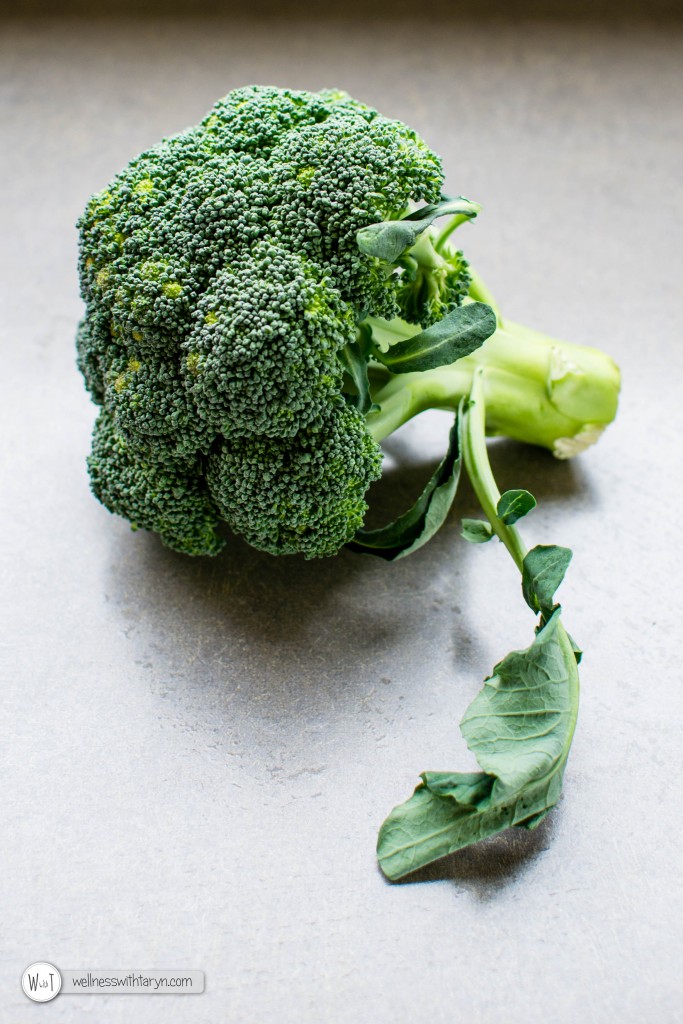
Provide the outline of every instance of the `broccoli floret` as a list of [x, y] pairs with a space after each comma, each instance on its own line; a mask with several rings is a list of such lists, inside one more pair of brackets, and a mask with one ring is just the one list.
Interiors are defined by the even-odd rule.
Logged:
[[314, 262], [280, 244], [259, 240], [237, 265], [218, 272], [197, 304], [195, 323], [182, 347], [184, 383], [200, 417], [214, 428], [214, 434], [228, 438], [244, 436], [291, 437], [317, 421], [340, 391], [342, 372], [337, 353], [355, 337], [356, 325], [352, 308]]
[[431, 231], [425, 231], [418, 241], [399, 261], [403, 270], [397, 296], [401, 316], [405, 321], [426, 327], [437, 322], [462, 303], [468, 295], [472, 280], [469, 271], [469, 266], [461, 250], [452, 251], [445, 248], [440, 251], [434, 246], [435, 239]]
[[[196, 554], [218, 551], [215, 528], [218, 517], [264, 551], [329, 556], [353, 538], [366, 513], [365, 492], [379, 473], [382, 437], [423, 408], [456, 404], [479, 353], [460, 361], [457, 377], [449, 366], [400, 376], [386, 346], [422, 346], [421, 328], [440, 331], [475, 293], [476, 282], [463, 254], [446, 243], [453, 227], [477, 214], [475, 203], [444, 197], [441, 161], [412, 129], [334, 90], [315, 93], [256, 86], [231, 91], [197, 126], [165, 140], [132, 161], [103, 191], [91, 198], [80, 222], [80, 280], [87, 311], [77, 336], [78, 362], [93, 400], [102, 407], [89, 464], [94, 492], [108, 509], [157, 534], [173, 548]], [[538, 343], [519, 362], [517, 377], [488, 398], [492, 428], [551, 446], [580, 432], [586, 418], [563, 374], [552, 385], [565, 402], [549, 428], [545, 408], [524, 391], [550, 358]], [[512, 387], [520, 402], [542, 411], [523, 422], [509, 395]], [[486, 335], [479, 324], [476, 341], [439, 359], [442, 363], [474, 350]], [[439, 235], [431, 222], [447, 213], [455, 218]], [[523, 354], [525, 341], [516, 337], [511, 344]]]
[[302, 553], [308, 557], [335, 555], [361, 525], [366, 511], [365, 494], [371, 482], [380, 476], [381, 457], [378, 447], [368, 433], [363, 416], [347, 404], [329, 407], [313, 428], [303, 430], [293, 437], [272, 438], [265, 436], [243, 437], [224, 441], [218, 450], [209, 456], [206, 477], [209, 491], [224, 519], [253, 546], [276, 555]]
[[90, 309], [79, 325], [76, 338], [77, 364], [83, 376], [87, 388], [94, 402], [102, 405], [106, 386], [106, 379], [109, 368], [114, 362], [125, 357], [125, 349], [117, 344], [116, 339], [112, 332], [111, 319], [105, 311], [96, 308]]
[[182, 358], [179, 354], [174, 360], [153, 358], [148, 352], [129, 350], [111, 364], [105, 381], [104, 404], [114, 418], [119, 432], [126, 440], [133, 451], [138, 450], [142, 456], [151, 451], [159, 459], [183, 458], [208, 452], [216, 432], [198, 416], [191, 394], [184, 384], [182, 373]]
[[217, 509], [207, 492], [196, 460], [157, 460], [150, 454], [143, 456], [133, 451], [118, 431], [115, 419], [107, 410], [103, 410], [96, 421], [88, 464], [93, 492], [106, 507], [129, 520], [133, 529], [142, 528], [156, 532], [167, 546], [182, 553], [194, 555], [215, 555], [224, 543], [216, 533], [219, 520]]

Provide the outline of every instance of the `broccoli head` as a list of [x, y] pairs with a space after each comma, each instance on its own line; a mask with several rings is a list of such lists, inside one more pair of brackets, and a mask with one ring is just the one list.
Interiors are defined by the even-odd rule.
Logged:
[[412, 130], [339, 92], [310, 93], [255, 86], [236, 90], [217, 103], [201, 124], [166, 140], [133, 160], [103, 191], [92, 197], [80, 222], [80, 279], [87, 311], [77, 337], [78, 362], [93, 400], [102, 407], [89, 464], [93, 489], [105, 506], [139, 526], [157, 531], [166, 545], [198, 555], [217, 550], [215, 528], [222, 519], [256, 545], [276, 553], [301, 551], [308, 556], [333, 554], [352, 536], [365, 515], [365, 491], [379, 474], [381, 454], [362, 417], [349, 404], [340, 352], [355, 339], [359, 323], [369, 315], [392, 320], [402, 309], [414, 320], [405, 281], [388, 272], [384, 262], [360, 252], [355, 234], [368, 224], [402, 216], [414, 202], [439, 200], [442, 186], [441, 161]]
[[[380, 439], [426, 406], [456, 407], [473, 368], [474, 350], [503, 323], [482, 303], [468, 262], [447, 241], [455, 226], [477, 215], [477, 204], [444, 196], [441, 162], [414, 131], [337, 91], [309, 92], [254, 86], [231, 91], [200, 123], [139, 155], [101, 192], [91, 198], [80, 221], [80, 279], [86, 312], [77, 334], [78, 363], [91, 396], [100, 407], [89, 465], [93, 491], [105, 506], [137, 526], [157, 532], [166, 545], [189, 554], [210, 554], [221, 548], [217, 529], [222, 520], [257, 547], [276, 554], [332, 555], [352, 538], [364, 520], [367, 488], [381, 473]], [[535, 343], [531, 358], [520, 357], [520, 373], [489, 397], [490, 428], [542, 444], [575, 438], [587, 417], [563, 408], [548, 427], [548, 402], [526, 392], [549, 354]], [[579, 400], [565, 373], [548, 373], [565, 406]], [[524, 338], [502, 339], [506, 374], [512, 348], [524, 352]], [[446, 213], [454, 218], [439, 235], [431, 223]], [[449, 345], [452, 330], [469, 339], [465, 347]], [[459, 358], [459, 377], [448, 377], [448, 364]], [[519, 411], [540, 409], [541, 425]], [[561, 365], [576, 366], [575, 352]]]

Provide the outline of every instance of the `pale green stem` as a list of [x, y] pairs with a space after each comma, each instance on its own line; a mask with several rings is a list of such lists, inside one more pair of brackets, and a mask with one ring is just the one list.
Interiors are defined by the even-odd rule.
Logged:
[[485, 405], [483, 383], [485, 371], [483, 367], [478, 367], [474, 374], [470, 397], [465, 410], [462, 437], [463, 449], [462, 454], [470, 481], [481, 506], [494, 532], [505, 545], [521, 572], [527, 550], [516, 526], [504, 524], [497, 514], [498, 502], [501, 496], [495, 481], [488, 456], [485, 435]]
[[[554, 339], [506, 320], [477, 352], [453, 364], [424, 372], [396, 375], [373, 389], [373, 400], [382, 408], [367, 417], [368, 430], [379, 442], [416, 415], [428, 409], [456, 410], [463, 397], [469, 395], [477, 367], [486, 367], [483, 388], [486, 405], [486, 432], [490, 435], [501, 435], [548, 448], [561, 459], [576, 454], [595, 440], [616, 414], [620, 380], [618, 368], [608, 356], [599, 350]], [[392, 343], [418, 332], [419, 328], [397, 320], [390, 324], [372, 320], [373, 334], [381, 344]]]
[[453, 232], [463, 223], [470, 222], [473, 218], [464, 214], [458, 214], [453, 217], [439, 233], [434, 244], [435, 248], [440, 251], [445, 243]]
[[[470, 398], [464, 410], [464, 421], [462, 429], [462, 455], [471, 484], [479, 502], [493, 530], [509, 551], [521, 574], [527, 549], [516, 526], [503, 523], [496, 513], [500, 494], [495, 481], [488, 456], [485, 435], [485, 416], [484, 381], [486, 370], [481, 366], [475, 371]], [[560, 620], [557, 625], [557, 635], [566, 664], [571, 707], [571, 719], [560, 761], [563, 766], [568, 756], [577, 720], [579, 699], [579, 679], [573, 643]]]

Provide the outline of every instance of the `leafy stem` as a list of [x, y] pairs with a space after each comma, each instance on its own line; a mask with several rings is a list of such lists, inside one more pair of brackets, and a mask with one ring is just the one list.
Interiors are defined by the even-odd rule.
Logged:
[[[563, 776], [577, 720], [579, 688], [577, 665], [580, 654], [564, 628], [554, 596], [572, 555], [568, 548], [538, 545], [528, 552], [514, 524], [535, 506], [535, 498], [525, 490], [517, 489], [500, 494], [491, 470], [485, 439], [484, 367], [475, 369], [469, 399], [461, 400], [458, 421], [451, 433], [448, 456], [421, 497], [421, 505], [404, 517], [412, 532], [401, 549], [396, 545], [403, 527], [400, 520], [391, 527], [392, 550], [383, 557], [398, 557], [419, 545], [416, 531], [429, 532], [426, 523], [438, 495], [444, 495], [441, 512], [451, 504], [457, 483], [456, 461], [461, 457], [488, 522], [465, 520], [464, 537], [478, 544], [498, 535], [522, 573], [522, 593], [529, 607], [541, 616], [533, 643], [526, 649], [512, 652], [499, 662], [466, 712], [459, 726], [482, 771], [472, 772], [425, 771], [412, 797], [392, 810], [380, 829], [377, 850], [379, 863], [388, 879], [396, 880], [448, 854], [514, 826], [535, 828], [560, 798]], [[454, 449], [457, 433], [459, 453]]]
[[521, 573], [527, 550], [519, 533], [514, 525], [506, 525], [497, 512], [501, 496], [495, 481], [488, 456], [485, 435], [485, 408], [483, 388], [483, 366], [475, 369], [469, 401], [463, 414], [462, 439], [462, 453], [469, 478], [478, 500], [494, 532], [505, 545]]

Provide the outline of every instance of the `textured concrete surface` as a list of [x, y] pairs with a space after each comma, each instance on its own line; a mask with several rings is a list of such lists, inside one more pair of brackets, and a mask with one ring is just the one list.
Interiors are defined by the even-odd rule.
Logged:
[[[10, 1022], [329, 1022], [515, 1024], [672, 1024], [683, 1019], [680, 984], [681, 628], [681, 280], [683, 38], [674, 28], [500, 22], [492, 26], [443, 22], [431, 27], [402, 20], [385, 25], [356, 17], [335, 22], [1, 22], [0, 285], [3, 612], [0, 646], [3, 680], [2, 1020]], [[196, 120], [228, 88], [255, 81], [310, 88], [336, 84], [412, 124], [444, 155], [450, 188], [482, 201], [486, 212], [466, 236], [468, 251], [512, 318], [609, 350], [624, 368], [620, 419], [597, 446], [571, 465], [508, 442], [491, 446], [502, 486], [528, 486], [541, 502], [525, 532], [530, 541], [569, 544], [576, 556], [563, 590], [567, 624], [585, 649], [581, 716], [561, 805], [536, 833], [508, 835], [453, 856], [413, 884], [388, 886], [374, 865], [376, 827], [426, 768], [461, 768], [471, 763], [457, 729], [459, 717], [496, 659], [530, 640], [531, 618], [521, 602], [514, 568], [498, 545], [472, 549], [459, 540], [456, 519], [420, 554], [393, 567], [346, 555], [323, 563], [270, 559], [235, 540], [217, 561], [186, 561], [109, 515], [90, 498], [83, 464], [94, 414], [74, 369], [73, 334], [81, 309], [76, 283], [74, 222], [87, 197], [142, 148]], [[40, 958], [68, 968], [202, 968], [207, 991], [199, 997], [66, 997], [33, 1006], [19, 990], [23, 967]], [[400, 503], [419, 487], [442, 448], [448, 421], [435, 414], [406, 429], [390, 446], [388, 473]], [[386, 510], [396, 501], [380, 483], [376, 500]], [[476, 513], [467, 491], [460, 512]]]

